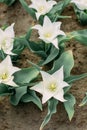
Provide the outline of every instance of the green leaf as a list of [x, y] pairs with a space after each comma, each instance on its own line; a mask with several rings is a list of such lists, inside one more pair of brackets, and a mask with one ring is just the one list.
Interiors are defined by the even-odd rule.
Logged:
[[28, 4], [23, 0], [19, 0], [24, 9], [35, 19], [36, 19], [35, 11], [33, 9], [29, 8]]
[[87, 104], [87, 93], [86, 91], [86, 95], [83, 99], [79, 106], [83, 106]]
[[66, 94], [65, 97], [65, 99], [68, 101], [64, 102], [64, 106], [67, 113], [70, 121], [71, 121], [72, 118], [74, 114], [74, 106], [76, 102], [75, 97], [71, 94]]
[[65, 67], [64, 68], [64, 76], [65, 78], [70, 76], [71, 69], [72, 69], [74, 65], [74, 61], [72, 51], [67, 51], [63, 53], [62, 53], [60, 57], [56, 60], [55, 61], [52, 68], [49, 72], [50, 74], [51, 72], [51, 74], [55, 72], [62, 67], [61, 66]]
[[80, 30], [71, 32], [69, 35], [69, 36], [79, 42], [84, 45], [87, 45], [87, 29], [83, 29], [85, 30]]
[[70, 77], [65, 78], [65, 81], [69, 83], [69, 84], [81, 79], [87, 77], [87, 73], [82, 74], [73, 76], [75, 75], [68, 76]]
[[52, 45], [50, 52], [50, 53], [43, 63], [42, 64], [42, 65], [46, 65], [47, 64], [53, 60], [58, 56], [59, 52], [59, 50], [53, 46]]
[[8, 5], [9, 6], [10, 6], [16, 1], [14, 0], [0, 0], [0, 2], [2, 2]]
[[39, 98], [34, 91], [30, 90], [29, 90], [27, 94], [26, 94], [22, 97], [21, 101], [25, 103], [29, 102], [33, 102], [36, 106], [37, 105], [40, 110], [42, 110], [42, 106], [41, 102]]
[[9, 86], [3, 85], [5, 84], [0, 84], [0, 96], [5, 96], [10, 94], [8, 87]]
[[64, 94], [65, 94], [70, 90], [72, 86], [70, 85], [64, 88]]
[[23, 95], [27, 93], [27, 86], [21, 86], [23, 87], [13, 88], [15, 89], [15, 93], [14, 94], [10, 96], [10, 100], [11, 104], [17, 106], [15, 105], [19, 105], [18, 104], [21, 99]]
[[33, 80], [37, 77], [39, 73], [38, 69], [37, 69], [33, 67], [29, 68], [25, 68], [19, 71], [14, 74], [14, 81], [19, 85], [23, 85], [28, 83]]
[[56, 109], [58, 102], [58, 100], [52, 98], [52, 100], [51, 98], [48, 102], [48, 112], [44, 120], [41, 125], [40, 130], [42, 130], [45, 125], [50, 121], [51, 117], [55, 112], [56, 114]]
[[74, 3], [74, 10], [77, 16], [79, 22], [83, 25], [87, 25], [87, 10], [81, 10], [78, 8], [77, 7]]
[[17, 38], [14, 40], [14, 44], [13, 51], [12, 52], [18, 55], [21, 54], [25, 47], [26, 42], [27, 42], [25, 38]]
[[43, 42], [39, 42], [37, 43], [32, 41], [28, 41], [27, 43], [27, 47], [33, 52], [41, 57], [43, 58], [41, 59], [46, 59], [48, 55], [47, 56], [47, 52], [50, 48], [50, 46], [47, 46], [47, 44]]
[[26, 34], [25, 38], [27, 41], [30, 40], [31, 34], [32, 33], [32, 29], [30, 27], [28, 31]]
[[63, 0], [61, 1], [60, 1], [54, 6], [53, 7], [51, 10], [47, 15], [51, 20], [52, 22], [53, 20], [53, 22], [58, 20], [58, 18], [67, 18], [67, 16], [61, 16], [61, 14], [65, 8], [70, 2], [70, 0]]

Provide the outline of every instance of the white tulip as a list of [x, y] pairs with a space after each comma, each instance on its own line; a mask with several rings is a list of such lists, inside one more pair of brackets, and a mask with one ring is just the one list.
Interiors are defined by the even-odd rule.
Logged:
[[56, 3], [56, 1], [52, 0], [47, 1], [45, 0], [37, 0], [39, 1], [35, 0], [32, 0], [32, 4], [28, 6], [31, 8], [35, 9], [37, 12], [36, 13], [36, 17], [38, 20], [40, 16], [43, 15], [47, 14], [52, 8]]
[[15, 23], [11, 24], [12, 25], [8, 27], [4, 30], [0, 29], [0, 51], [2, 49], [4, 52], [5, 53], [9, 55], [15, 55], [15, 54], [11, 52], [13, 48], [13, 44], [15, 35], [14, 33], [13, 26], [14, 28], [14, 24]]
[[14, 77], [13, 74], [21, 69], [17, 68], [19, 67], [14, 67], [12, 64], [10, 56], [8, 55], [0, 64], [0, 83], [1, 83], [15, 87], [18, 85], [14, 83], [16, 82], [13, 81]]
[[52, 43], [57, 49], [58, 47], [58, 41], [57, 36], [60, 35], [65, 35], [65, 33], [64, 32], [60, 30], [61, 22], [54, 22], [52, 23], [50, 19], [46, 16], [45, 16], [43, 24], [43, 26], [39, 25], [39, 24], [32, 27], [33, 29], [37, 29], [39, 34], [39, 39], [40, 39], [47, 43]]
[[72, 0], [71, 3], [74, 3], [80, 10], [84, 10], [87, 9], [87, 0]]
[[43, 104], [47, 102], [49, 99], [53, 97], [54, 98], [62, 102], [65, 102], [66, 101], [63, 96], [64, 96], [64, 92], [63, 88], [69, 86], [69, 84], [64, 81], [63, 67], [60, 68], [60, 69], [51, 75], [50, 74], [43, 71], [41, 71], [41, 73], [43, 81], [42, 81], [38, 84], [30, 88], [31, 89], [36, 91], [42, 94], [43, 95], [42, 102]]

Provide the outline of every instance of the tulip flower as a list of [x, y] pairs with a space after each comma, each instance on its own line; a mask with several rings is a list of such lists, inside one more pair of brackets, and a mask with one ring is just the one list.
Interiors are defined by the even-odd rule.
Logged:
[[45, 16], [43, 24], [43, 26], [39, 25], [39, 24], [32, 27], [32, 29], [37, 29], [39, 34], [39, 39], [40, 39], [47, 43], [52, 43], [57, 49], [58, 47], [58, 40], [57, 36], [60, 35], [65, 35], [65, 33], [64, 32], [60, 30], [61, 22], [54, 22], [52, 23], [50, 19], [46, 16]]
[[28, 6], [31, 8], [35, 9], [37, 11], [36, 14], [37, 21], [41, 15], [44, 15], [48, 13], [56, 3], [56, 1], [52, 0], [48, 1], [44, 0], [37, 0], [39, 1], [35, 0], [32, 0], [32, 4]]
[[1, 83], [15, 87], [16, 86], [18, 85], [13, 81], [14, 77], [13, 74], [21, 69], [17, 68], [19, 67], [14, 67], [12, 64], [10, 56], [8, 55], [0, 64], [0, 83]]
[[53, 97], [54, 98], [62, 102], [65, 102], [66, 101], [63, 96], [64, 96], [64, 92], [63, 88], [69, 86], [69, 84], [64, 81], [64, 80], [63, 65], [59, 70], [52, 74], [52, 75], [46, 72], [42, 71], [41, 72], [42, 77], [43, 81], [42, 81], [38, 84], [30, 88], [31, 89], [36, 91], [42, 94], [43, 95], [42, 102], [43, 104], [47, 102], [49, 99]]
[[14, 23], [12, 24], [10, 24], [12, 25], [8, 27], [4, 30], [0, 29], [0, 50], [3, 50], [5, 54], [12, 55], [16, 55], [13, 53], [12, 52], [14, 39], [14, 34], [15, 36], [13, 28], [14, 27]]

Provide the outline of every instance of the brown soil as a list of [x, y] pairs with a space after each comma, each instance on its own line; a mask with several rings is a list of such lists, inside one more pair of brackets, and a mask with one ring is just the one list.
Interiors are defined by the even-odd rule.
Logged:
[[[8, 96], [7, 98], [1, 98], [0, 101], [0, 130], [39, 130], [40, 125], [42, 121], [46, 114], [47, 110], [47, 106], [45, 105], [42, 112], [33, 104], [32, 103], [22, 104], [21, 104], [16, 107], [12, 106], [9, 102]], [[57, 113], [54, 115], [49, 123], [44, 129], [45, 130], [87, 130], [87, 106], [81, 107], [78, 106], [84, 96], [84, 95], [87, 90], [87, 78], [86, 78], [84, 79], [83, 79], [74, 83], [71, 91], [75, 97], [76, 97], [77, 101], [75, 108], [75, 114], [71, 122], [70, 122], [62, 104], [59, 104], [58, 107]], [[32, 25], [31, 24], [35, 22], [30, 16], [30, 15], [26, 13], [18, 1], [12, 6], [10, 8], [3, 4], [0, 4], [0, 27], [5, 24], [10, 24], [14, 22], [15, 24], [15, 28], [16, 36], [22, 35], [26, 33], [28, 28]], [[87, 72], [87, 47], [84, 46], [75, 41], [70, 41], [70, 42], [66, 44], [67, 48], [67, 50], [70, 49], [73, 51], [75, 61], [75, 65], [72, 72], [74, 74], [81, 74], [85, 72]], [[87, 28], [86, 26], [84, 27], [81, 26], [78, 22], [76, 18], [73, 10], [72, 7], [69, 7], [65, 9], [64, 14], [73, 16], [72, 17], [72, 19], [66, 19], [62, 20], [63, 24], [62, 23], [62, 28], [65, 32], [69, 32], [75, 30], [86, 28]], [[40, 59], [26, 49], [21, 56], [22, 59], [20, 63], [20, 67], [25, 67], [29, 66], [26, 60], [24, 59], [28, 59], [34, 62], [38, 62], [36, 61]], [[35, 34], [33, 34], [33, 39], [34, 39], [38, 36]]]

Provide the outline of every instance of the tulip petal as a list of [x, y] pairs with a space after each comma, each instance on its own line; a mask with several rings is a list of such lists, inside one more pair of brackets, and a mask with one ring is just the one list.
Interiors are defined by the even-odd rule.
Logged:
[[40, 83], [30, 88], [32, 90], [34, 90], [42, 94], [43, 94], [43, 83], [41, 81]]
[[5, 29], [5, 33], [10, 37], [14, 38], [14, 34], [15, 36], [13, 28], [15, 23], [12, 23], [14, 24], [10, 24], [12, 25], [10, 26]]
[[64, 94], [64, 92], [62, 88], [57, 94], [53, 96], [54, 98], [62, 102], [65, 102], [66, 101], [63, 96]]
[[6, 84], [10, 86], [17, 87], [19, 86], [13, 81], [14, 77], [12, 75], [10, 79], [8, 80], [10, 81], [4, 82], [2, 83]]
[[59, 70], [54, 73], [53, 74], [54, 77], [60, 81], [63, 81], [64, 77], [63, 70], [63, 65]]

